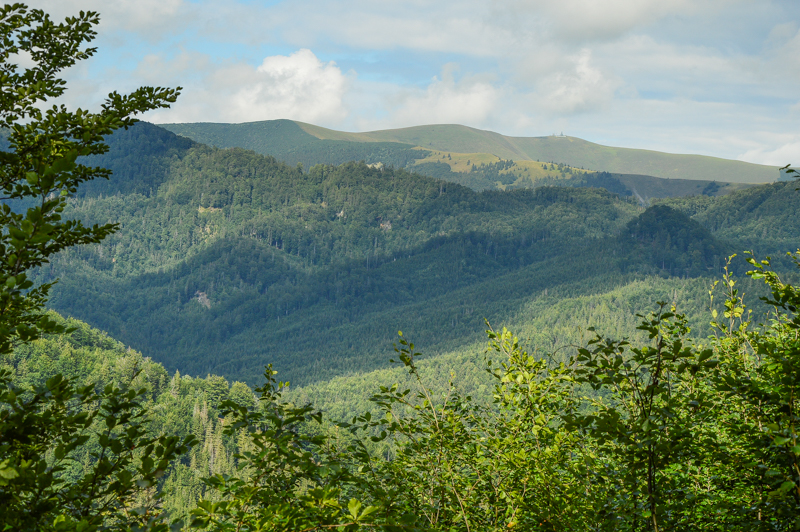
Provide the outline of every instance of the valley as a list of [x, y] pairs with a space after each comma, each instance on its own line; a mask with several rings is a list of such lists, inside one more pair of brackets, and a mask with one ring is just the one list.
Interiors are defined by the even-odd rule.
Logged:
[[[636, 185], [657, 193], [668, 184], [675, 186], [648, 208], [625, 188], [635, 176], [595, 173], [561, 165], [550, 166], [568, 176], [554, 184], [582, 180], [582, 186], [544, 186], [480, 191], [398, 168], [350, 162], [337, 166], [316, 162], [306, 170], [239, 148], [210, 148], [146, 123], [112, 137], [110, 152], [95, 161], [115, 171], [112, 180], [88, 183], [71, 203], [67, 214], [94, 223], [119, 223], [119, 230], [101, 244], [64, 253], [38, 274], [41, 281], [60, 279], [52, 291], [51, 308], [96, 326], [173, 370], [193, 375], [216, 374], [255, 385], [266, 363], [273, 363], [283, 377], [302, 388], [387, 367], [398, 330], [402, 330], [430, 353], [469, 357], [481, 348], [485, 320], [525, 331], [538, 312], [526, 310], [535, 301], [601, 300], [630, 286], [652, 285], [641, 311], [691, 282], [697, 288], [720, 273], [726, 256], [749, 248], [762, 255], [780, 253], [798, 231], [796, 197], [783, 195], [786, 183], [715, 190], [726, 195], [666, 197], [696, 191], [691, 182], [639, 176]], [[530, 335], [534, 349], [549, 350], [573, 341], [596, 316], [571, 320], [559, 335]], [[609, 330], [621, 331], [633, 307], [626, 303], [606, 316]], [[703, 309], [702, 292], [682, 299], [691, 315]], [[430, 151], [422, 161], [445, 157], [443, 152]], [[702, 337], [705, 324], [699, 319], [693, 323]], [[731, 218], [732, 205], [747, 205]], [[509, 161], [504, 175], [520, 167]], [[453, 166], [467, 166], [456, 153]]]
[[[739, 254], [728, 266], [758, 320], [770, 309], [758, 297], [769, 295], [764, 286], [746, 277], [742, 251], [774, 256], [773, 267], [790, 282], [800, 278], [784, 251], [796, 247], [800, 226], [800, 198], [794, 182], [741, 183], [614, 173], [560, 163], [502, 159], [479, 152], [444, 151], [405, 144], [343, 140], [273, 144], [261, 138], [265, 150], [302, 161], [295, 165], [240, 147], [214, 148], [146, 122], [107, 138], [111, 150], [85, 162], [112, 169], [112, 179], [87, 182], [66, 202], [65, 217], [91, 224], [117, 224], [117, 230], [99, 243], [65, 250], [31, 274], [35, 283], [54, 282], [49, 303], [52, 319], [69, 327], [68, 335], [52, 335], [18, 347], [0, 368], [14, 376], [17, 385], [36, 388], [62, 376], [101, 387], [125, 381], [141, 387], [141, 408], [151, 414], [148, 431], [173, 434], [194, 442], [159, 482], [160, 506], [171, 519], [189, 519], [199, 500], [219, 497], [207, 475], [235, 475], [247, 444], [227, 426], [231, 404], [256, 412], [255, 393], [276, 393], [262, 386], [273, 370], [285, 385], [269, 404], [319, 410], [320, 427], [304, 413], [293, 433], [304, 439], [307, 431], [336, 446], [363, 437], [370, 456], [390, 456], [403, 440], [381, 441], [387, 413], [380, 394], [399, 389], [441, 398], [456, 397], [480, 415], [473, 422], [481, 424], [494, 417], [500, 377], [521, 348], [551, 371], [573, 362], [576, 351], [597, 333], [645, 344], [649, 336], [639, 329], [642, 317], [664, 302], [686, 316], [690, 339], [701, 346], [718, 334], [708, 312], [724, 312], [719, 289], [708, 292], [725, 271], [727, 256]], [[521, 347], [505, 356], [494, 339], [487, 342], [487, 331], [515, 331]], [[343, 436], [341, 423], [357, 419], [367, 423], [360, 436]], [[91, 462], [89, 446], [75, 449], [75, 464]], [[69, 467], [62, 475], [77, 480], [81, 468]], [[598, 396], [584, 384], [580, 393]], [[413, 371], [407, 365], [415, 348]], [[358, 155], [361, 162], [339, 160]]]

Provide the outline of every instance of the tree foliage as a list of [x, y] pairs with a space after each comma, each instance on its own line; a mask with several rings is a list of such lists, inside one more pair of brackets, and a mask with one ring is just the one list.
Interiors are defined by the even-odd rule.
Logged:
[[[104, 153], [108, 148], [102, 139], [117, 129], [134, 125], [132, 115], [168, 105], [178, 94], [177, 90], [145, 87], [126, 95], [111, 92], [99, 112], [68, 111], [64, 105], [45, 106], [49, 100], [60, 98], [66, 90], [59, 73], [94, 54], [95, 48], [84, 47], [96, 36], [93, 27], [99, 20], [95, 12], [83, 12], [58, 24], [41, 10], [29, 10], [24, 4], [13, 4], [0, 7], [0, 125], [6, 134], [6, 150], [0, 153], [0, 186], [3, 195], [0, 210], [0, 355], [8, 355], [18, 342], [28, 343], [44, 334], [65, 330], [42, 310], [53, 282], [35, 285], [29, 276], [29, 270], [47, 263], [52, 255], [82, 244], [99, 242], [116, 229], [114, 224], [85, 226], [79, 221], [62, 217], [68, 201], [81, 183], [109, 175], [110, 171], [81, 164], [77, 158]], [[140, 408], [141, 390], [110, 385], [98, 391], [93, 385], [77, 386], [59, 374], [32, 388], [16, 387], [6, 369], [0, 375], [0, 526], [4, 530], [92, 530], [163, 526], [152, 498], [145, 496], [175, 457], [186, 451], [192, 440], [150, 435], [146, 428], [147, 413]], [[89, 458], [82, 473], [66, 474], [81, 452]]]
[[[41, 311], [52, 283], [34, 285], [27, 274], [30, 269], [45, 264], [53, 254], [77, 245], [99, 242], [115, 229], [115, 224], [85, 226], [78, 220], [64, 219], [63, 214], [69, 196], [74, 194], [80, 184], [99, 177], [108, 178], [109, 170], [79, 164], [78, 157], [104, 153], [108, 148], [102, 138], [115, 130], [131, 126], [135, 121], [131, 115], [168, 105], [178, 94], [177, 90], [145, 87], [126, 95], [110, 93], [100, 112], [69, 111], [62, 105], [44, 108], [47, 101], [61, 97], [66, 90], [64, 81], [58, 77], [63, 70], [93, 55], [96, 49], [84, 47], [96, 35], [92, 28], [100, 20], [95, 12], [83, 12], [58, 24], [41, 10], [30, 10], [21, 3], [0, 7], [0, 76], [0, 124], [7, 132], [8, 149], [0, 153], [0, 185], [3, 203], [0, 209], [0, 305], [0, 353], [8, 353], [15, 338], [30, 342], [43, 331], [54, 331], [54, 326]], [[19, 59], [27, 55], [33, 64], [23, 66]]]
[[191, 436], [184, 439], [167, 435], [154, 436], [148, 427], [149, 412], [141, 407], [147, 390], [109, 384], [98, 391], [94, 385], [77, 386], [59, 374], [47, 380], [45, 385], [28, 390], [14, 386], [6, 369], [0, 372], [0, 402], [2, 409], [0, 420], [0, 525], [5, 530], [33, 531], [46, 530], [77, 530], [81, 531], [133, 529], [166, 530], [155, 487], [175, 459], [188, 451], [194, 442]]
[[[245, 384], [210, 375], [205, 380], [167, 375], [165, 369], [82, 325], [72, 326], [42, 311], [52, 282], [36, 285], [28, 272], [47, 263], [54, 254], [108, 237], [117, 226], [102, 221], [90, 226], [65, 215], [80, 184], [110, 173], [87, 163], [107, 152], [104, 136], [133, 124], [132, 114], [167, 105], [178, 95], [174, 90], [145, 88], [124, 97], [112, 92], [98, 114], [41, 105], [65, 92], [57, 73], [90, 55], [97, 15], [90, 11], [56, 25], [45, 13], [17, 4], [0, 9], [3, 43], [0, 118], [7, 131], [7, 150], [0, 154], [0, 178], [4, 193], [0, 222], [0, 354], [8, 355], [0, 368], [0, 526], [4, 530], [165, 530], [185, 526], [213, 531], [410, 530], [453, 531], [543, 530], [650, 531], [800, 531], [800, 445], [798, 441], [800, 364], [800, 290], [773, 270], [771, 261], [749, 258], [751, 279], [766, 282], [768, 314], [761, 323], [747, 305], [728, 266], [723, 275], [724, 302], [717, 306], [711, 289], [712, 336], [706, 344], [692, 337], [686, 316], [664, 301], [640, 323], [638, 337], [597, 336], [559, 353], [527, 353], [510, 331], [488, 329], [490, 393], [471, 396], [450, 380], [440, 394], [423, 378], [415, 345], [401, 335], [396, 353], [412, 384], [382, 384], [371, 398], [373, 409], [346, 421], [327, 418], [312, 405], [293, 405], [270, 365], [256, 396]], [[349, 259], [366, 260], [366, 269], [408, 253], [410, 241], [423, 235], [432, 250], [451, 245], [480, 249], [478, 264], [518, 268], [546, 249], [519, 235], [569, 233], [575, 219], [623, 264], [650, 249], [665, 271], [668, 258], [689, 271], [707, 269], [721, 249], [705, 229], [674, 209], [658, 205], [631, 221], [617, 215], [631, 207], [604, 193], [555, 189], [479, 194], [426, 178], [354, 164], [295, 169], [238, 150], [220, 151], [184, 143], [174, 150], [157, 143], [151, 148], [172, 159], [179, 180], [142, 182], [128, 189], [146, 209], [155, 205], [188, 220], [188, 249], [207, 253], [211, 244], [192, 249], [194, 239], [220, 228], [247, 232], [314, 274], [317, 259], [341, 269], [320, 285], [330, 290], [357, 293], [357, 285], [338, 284]], [[257, 265], [242, 264], [238, 273], [272, 296], [291, 292], [269, 290], [284, 277], [264, 278]], [[186, 251], [182, 239], [166, 238], [174, 257]], [[497, 225], [487, 235], [474, 231], [489, 218]], [[33, 67], [20, 67], [11, 59], [29, 54]], [[394, 281], [377, 276], [366, 278], [384, 288]], [[331, 229], [315, 235], [312, 220]], [[141, 261], [131, 269], [151, 274]], [[800, 250], [789, 258], [800, 268]], [[143, 163], [165, 165], [161, 156]], [[493, 270], [473, 270], [475, 278]]]

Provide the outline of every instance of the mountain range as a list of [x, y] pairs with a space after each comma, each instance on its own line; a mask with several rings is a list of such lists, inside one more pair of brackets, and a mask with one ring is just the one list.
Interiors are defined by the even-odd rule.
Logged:
[[[682, 155], [646, 150], [603, 146], [574, 137], [555, 135], [540, 137], [511, 137], [492, 132], [459, 125], [432, 125], [359, 133], [341, 132], [291, 120], [273, 120], [238, 124], [202, 123], [180, 124], [162, 124], [163, 128], [196, 141], [221, 148], [240, 147], [266, 155], [272, 155], [293, 164], [292, 156], [304, 163], [303, 156], [313, 151], [328, 152], [328, 159], [321, 155], [319, 162], [337, 164], [361, 158], [370, 159], [383, 152], [394, 161], [418, 164], [423, 157], [409, 158], [408, 149], [472, 156], [472, 160], [512, 160], [516, 162], [547, 162], [618, 174], [644, 175], [667, 179], [697, 180], [756, 184], [772, 182], [778, 178], [778, 168], [700, 155]], [[335, 159], [336, 150], [353, 150], [342, 158]]]
[[[112, 180], [87, 183], [71, 201], [68, 214], [91, 223], [119, 223], [119, 231], [100, 244], [66, 252], [37, 273], [40, 282], [60, 278], [52, 293], [51, 308], [95, 326], [173, 370], [192, 375], [215, 374], [253, 384], [259, 381], [265, 364], [272, 363], [300, 394], [348, 411], [340, 390], [365, 388], [374, 372], [387, 371], [399, 329], [432, 355], [430, 368], [468, 368], [462, 377], [479, 389], [485, 322], [514, 329], [536, 350], [547, 351], [580, 339], [589, 324], [620, 334], [635, 334], [635, 313], [649, 311], [658, 300], [680, 301], [700, 337], [707, 332], [702, 319], [710, 282], [720, 274], [728, 255], [748, 249], [774, 256], [797, 245], [799, 196], [790, 182], [756, 185], [725, 191], [721, 185], [710, 194], [643, 199], [614, 188], [622, 181], [613, 174], [561, 164], [566, 177], [549, 185], [475, 189], [413, 171], [415, 165], [352, 161], [334, 165], [314, 157], [351, 153], [352, 143], [327, 152], [286, 139], [277, 148], [307, 157], [308, 165], [290, 165], [248, 149], [212, 147], [145, 122], [109, 137], [110, 152], [90, 162], [113, 170]], [[379, 147], [374, 157], [419, 149], [361, 142], [356, 146]], [[643, 176], [660, 186], [675, 180]], [[277, 122], [276, 128], [295, 127], [291, 122]]]

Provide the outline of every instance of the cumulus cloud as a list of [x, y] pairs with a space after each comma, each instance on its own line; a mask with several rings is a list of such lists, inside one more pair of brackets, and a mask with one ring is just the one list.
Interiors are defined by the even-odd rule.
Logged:
[[425, 89], [403, 90], [389, 99], [389, 103], [391, 120], [394, 124], [408, 126], [412, 125], [442, 123], [455, 123], [473, 125], [480, 125], [486, 122], [496, 108], [500, 94], [498, 89], [485, 79], [471, 77], [455, 81], [454, 74], [458, 67], [450, 64], [443, 69], [441, 78], [435, 77]]
[[584, 49], [577, 55], [569, 58], [570, 68], [553, 74], [545, 78], [539, 85], [536, 96], [538, 101], [538, 107], [549, 114], [572, 114], [596, 111], [602, 108], [612, 100], [615, 88], [620, 84], [603, 74], [599, 69], [592, 64], [592, 55], [590, 50]]
[[[206, 71], [211, 70], [202, 83], [189, 87], [171, 110], [155, 112], [147, 118], [159, 122], [217, 121], [230, 122], [241, 122], [285, 118], [324, 124], [335, 124], [348, 115], [342, 100], [349, 83], [348, 78], [334, 62], [323, 62], [310, 50], [302, 49], [287, 56], [278, 55], [266, 57], [257, 68], [242, 63], [205, 67]], [[171, 62], [161, 64], [154, 70], [192, 69], [202, 58], [180, 57]], [[152, 58], [147, 66], [150, 70], [158, 61]]]
[[[289, 56], [273, 56], [265, 58], [253, 75], [247, 75], [241, 88], [234, 93], [231, 102], [232, 112], [242, 117], [256, 115], [267, 117], [293, 117], [306, 121], [327, 121], [342, 119], [347, 114], [342, 105], [342, 98], [348, 81], [334, 62], [323, 63], [309, 49], [303, 49]], [[225, 84], [226, 80], [218, 77], [217, 83]]]
[[[95, 108], [109, 90], [128, 91], [143, 84], [185, 87], [175, 107], [146, 117], [158, 121], [244, 121], [286, 117], [342, 129], [377, 129], [425, 123], [456, 122], [518, 135], [538, 135], [561, 131], [602, 143], [745, 158], [782, 164], [798, 140], [776, 134], [794, 130], [798, 111], [796, 87], [800, 80], [800, 2], [785, 0], [509, 0], [494, 3], [483, 0], [279, 0], [275, 2], [225, 0], [31, 0], [58, 18], [86, 8], [102, 12], [98, 56], [65, 73], [70, 87], [66, 101]], [[447, 63], [460, 63], [471, 74], [459, 75]]]

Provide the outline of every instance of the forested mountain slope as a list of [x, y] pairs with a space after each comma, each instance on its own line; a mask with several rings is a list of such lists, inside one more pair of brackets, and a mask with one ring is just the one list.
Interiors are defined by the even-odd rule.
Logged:
[[[607, 294], [652, 275], [676, 279], [718, 274], [726, 256], [751, 243], [739, 224], [756, 217], [764, 227], [786, 227], [786, 235], [797, 234], [797, 197], [783, 192], [791, 184], [783, 183], [738, 192], [734, 205], [749, 205], [758, 199], [761, 211], [747, 211], [719, 226], [697, 223], [721, 216], [732, 205], [716, 198], [692, 198], [644, 210], [637, 201], [593, 188], [543, 187], [531, 190], [481, 192], [401, 170], [350, 163], [338, 167], [319, 165], [306, 172], [243, 149], [218, 149], [196, 144], [144, 123], [111, 138], [112, 150], [97, 161], [116, 172], [110, 182], [97, 184], [72, 201], [69, 214], [91, 223], [119, 222], [119, 232], [96, 246], [65, 253], [39, 273], [41, 280], [62, 277], [53, 292], [52, 307], [89, 322], [173, 369], [196, 375], [214, 373], [255, 383], [265, 363], [274, 362], [284, 377], [302, 385], [385, 366], [397, 329], [405, 330], [431, 353], [464, 349], [481, 340], [484, 318], [499, 324], [526, 315], [524, 309], [539, 297], [576, 298]], [[757, 252], [781, 252], [788, 240], [770, 235], [758, 242]], [[664, 285], [668, 295], [679, 285]]]
[[[292, 164], [296, 161], [304, 161], [298, 154], [311, 148], [348, 151], [353, 156], [339, 160], [318, 158], [315, 162], [337, 164], [346, 160], [382, 161], [396, 165], [403, 160], [408, 164], [418, 157], [404, 158], [398, 154], [412, 147], [445, 152], [490, 154], [502, 160], [552, 162], [598, 171], [625, 174], [639, 174], [663, 178], [745, 183], [766, 183], [776, 181], [778, 168], [706, 156], [672, 154], [654, 151], [603, 146], [574, 137], [557, 136], [539, 137], [512, 137], [458, 125], [430, 125], [361, 133], [346, 133], [298, 122], [277, 120], [239, 124], [197, 123], [191, 124], [163, 124], [164, 128], [200, 142], [221, 147], [241, 147], [277, 157]], [[377, 150], [385, 150], [384, 159], [377, 155]]]
[[[173, 463], [162, 479], [159, 489], [164, 492], [163, 507], [174, 517], [183, 516], [193, 507], [197, 498], [205, 495], [209, 488], [201, 481], [204, 476], [222, 473], [229, 474], [234, 471], [236, 442], [223, 434], [223, 421], [220, 417], [219, 404], [228, 398], [242, 405], [255, 405], [254, 392], [244, 383], [227, 381], [222, 377], [210, 375], [204, 378], [181, 376], [179, 372], [168, 373], [162, 365], [125, 346], [105, 333], [76, 320], [51, 315], [56, 321], [73, 329], [69, 334], [42, 338], [32, 343], [16, 346], [12, 356], [0, 359], [0, 368], [11, 370], [16, 385], [23, 389], [44, 385], [48, 380], [60, 374], [81, 386], [92, 385], [100, 389], [108, 385], [147, 389], [143, 406], [149, 413], [147, 425], [151, 434], [195, 435], [199, 443], [181, 460]], [[84, 467], [93, 461], [90, 453], [96, 452], [97, 442], [81, 445], [64, 474], [69, 478], [78, 478], [85, 473]]]

